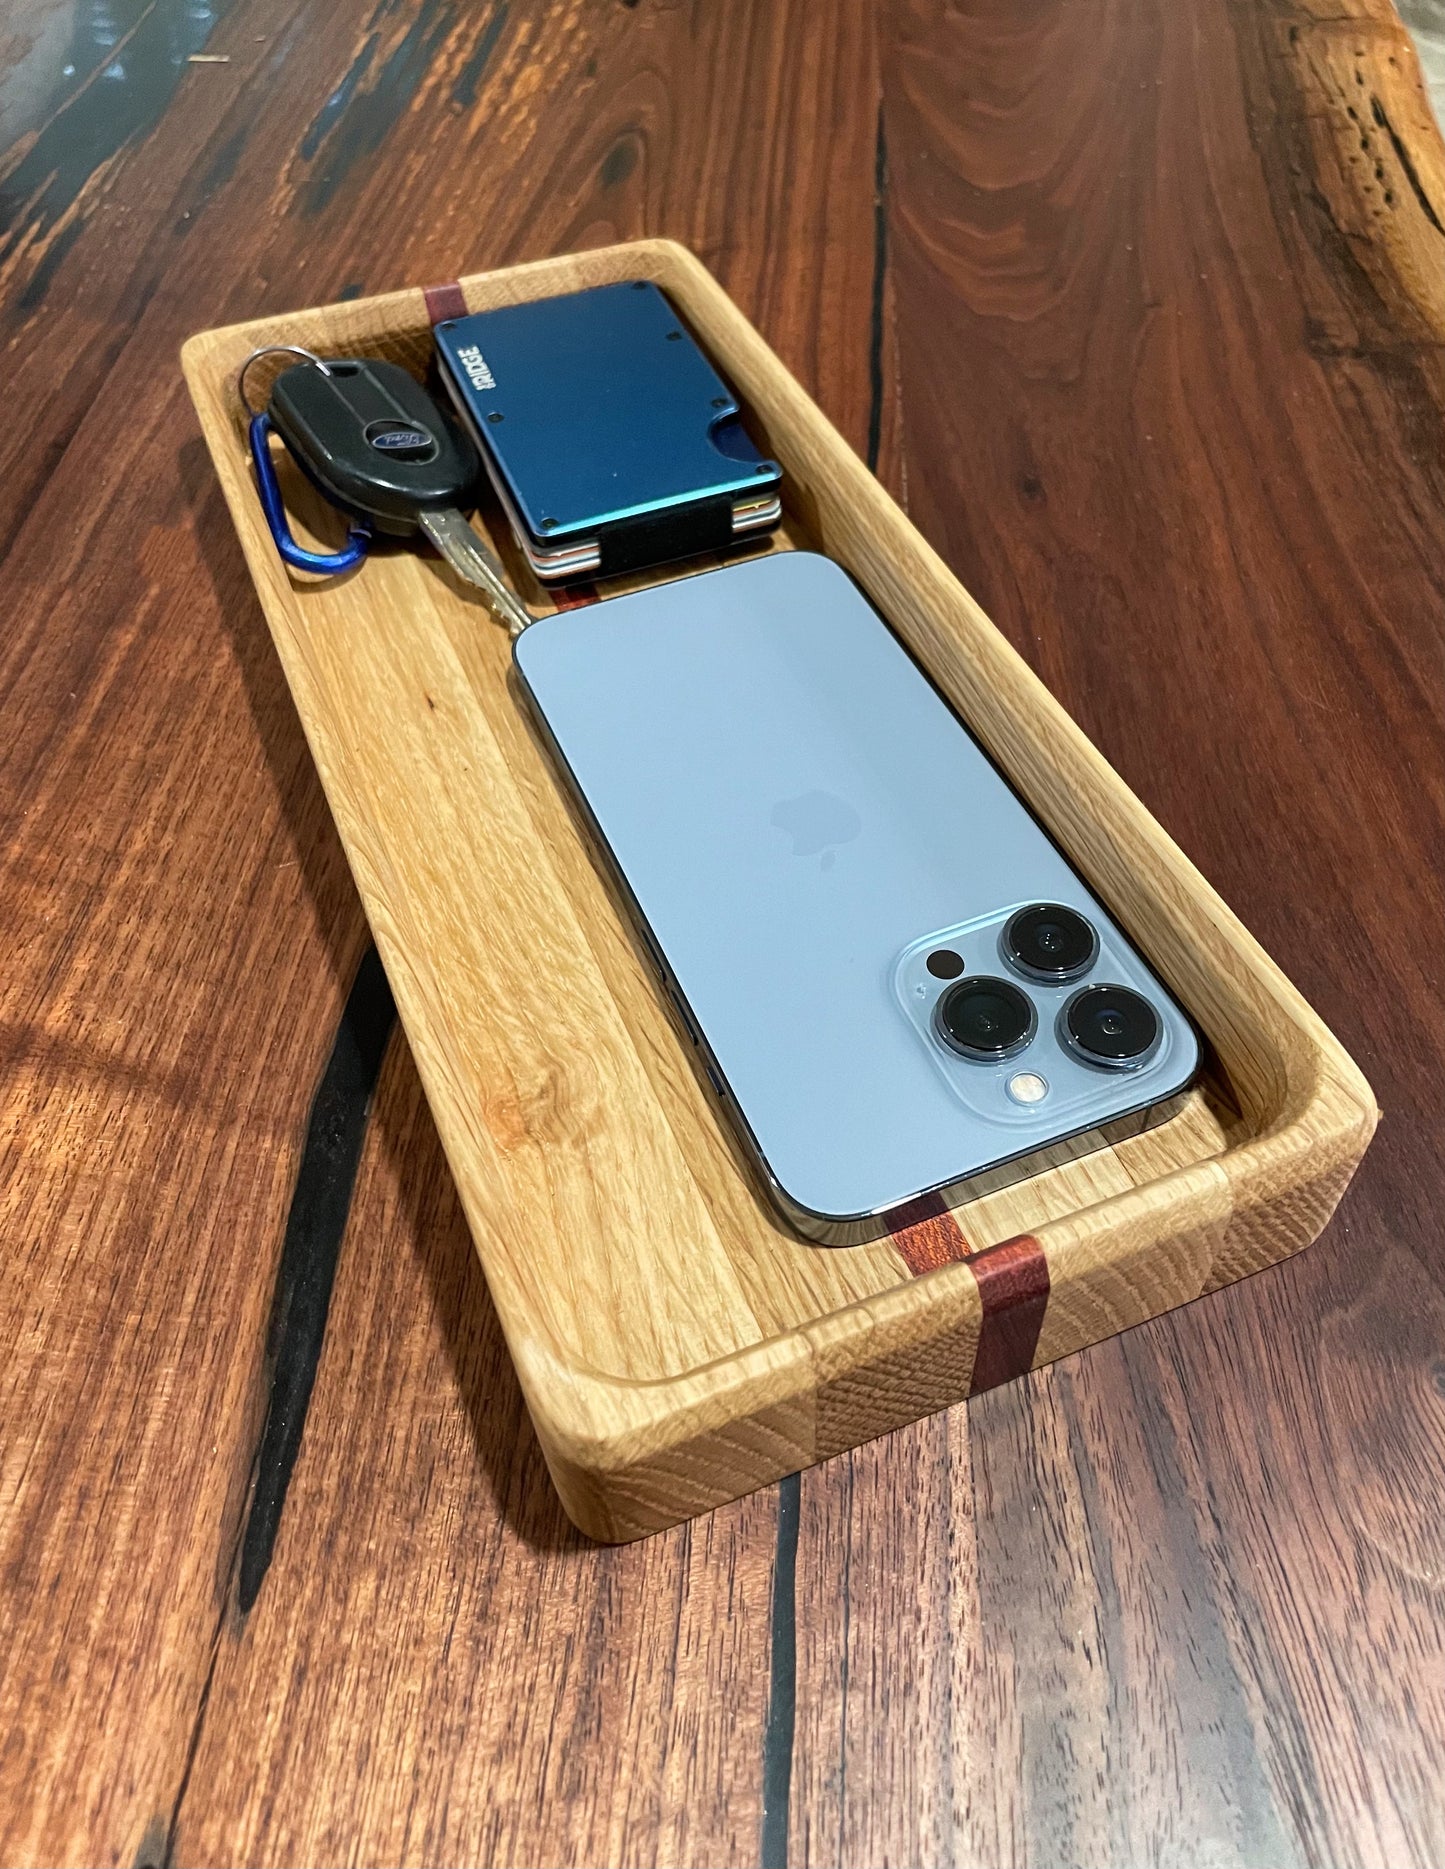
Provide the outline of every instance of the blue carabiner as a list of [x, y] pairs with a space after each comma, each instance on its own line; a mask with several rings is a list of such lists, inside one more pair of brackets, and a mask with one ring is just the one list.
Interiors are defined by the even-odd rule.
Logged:
[[298, 544], [291, 533], [268, 442], [272, 427], [268, 413], [253, 414], [249, 427], [249, 442], [263, 511], [278, 552], [285, 563], [298, 570], [324, 574], [338, 573], [352, 569], [365, 558], [372, 531], [365, 521], [354, 522], [349, 531], [347, 545], [339, 551], [330, 553], [312, 551]]

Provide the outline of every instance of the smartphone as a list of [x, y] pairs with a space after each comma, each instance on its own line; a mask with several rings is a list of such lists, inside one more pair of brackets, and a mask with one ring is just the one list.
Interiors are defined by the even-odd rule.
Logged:
[[1200, 1047], [1190, 1020], [845, 571], [816, 553], [781, 552], [540, 619], [515, 640], [515, 668], [544, 736], [613, 867], [684, 1032], [775, 1203], [805, 1239], [842, 1246], [878, 1236], [924, 1195], [952, 1203], [1139, 1127], [1171, 1108], [1199, 1070]]

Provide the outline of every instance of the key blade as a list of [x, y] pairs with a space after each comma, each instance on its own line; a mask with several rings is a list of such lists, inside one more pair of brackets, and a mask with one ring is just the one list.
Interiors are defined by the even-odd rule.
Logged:
[[425, 510], [417, 516], [420, 529], [460, 578], [485, 596], [494, 612], [515, 636], [534, 620], [506, 582], [501, 567], [491, 549], [458, 510]]

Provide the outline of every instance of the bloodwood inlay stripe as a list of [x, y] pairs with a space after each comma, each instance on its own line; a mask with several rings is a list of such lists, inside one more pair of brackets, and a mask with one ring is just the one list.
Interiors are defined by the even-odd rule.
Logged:
[[1050, 1279], [1047, 1259], [1036, 1237], [1022, 1234], [983, 1251], [969, 1260], [980, 1288], [982, 1319], [970, 1392], [974, 1395], [1014, 1379], [1030, 1370], [1048, 1302]]
[[955, 1217], [937, 1193], [921, 1196], [892, 1210], [887, 1217], [889, 1232], [909, 1269], [915, 1276], [970, 1258], [971, 1250]]
[[429, 286], [423, 290], [429, 319], [433, 326], [441, 322], [466, 316], [468, 310], [461, 286], [455, 280]]
[[1031, 1366], [1048, 1300], [1050, 1279], [1047, 1261], [1039, 1242], [1031, 1235], [1021, 1235], [980, 1251], [972, 1250], [956, 1219], [936, 1193], [899, 1206], [890, 1217], [889, 1233], [913, 1276], [919, 1276], [951, 1263], [967, 1262], [973, 1270], [980, 1292], [982, 1318], [970, 1393], [975, 1394], [1025, 1374]]
[[552, 599], [557, 610], [564, 611], [587, 606], [600, 600], [595, 584], [588, 582], [571, 585], [559, 587], [552, 594]]

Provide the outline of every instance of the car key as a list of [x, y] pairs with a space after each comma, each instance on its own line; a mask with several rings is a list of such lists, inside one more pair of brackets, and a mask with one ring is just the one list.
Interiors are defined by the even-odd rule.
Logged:
[[289, 366], [273, 382], [265, 415], [309, 479], [330, 502], [387, 535], [405, 537], [420, 529], [461, 579], [482, 593], [493, 610], [514, 634], [533, 620], [507, 583], [493, 552], [463, 513], [482, 477], [482, 464], [474, 446], [407, 371], [394, 364], [374, 359], [317, 360]]

